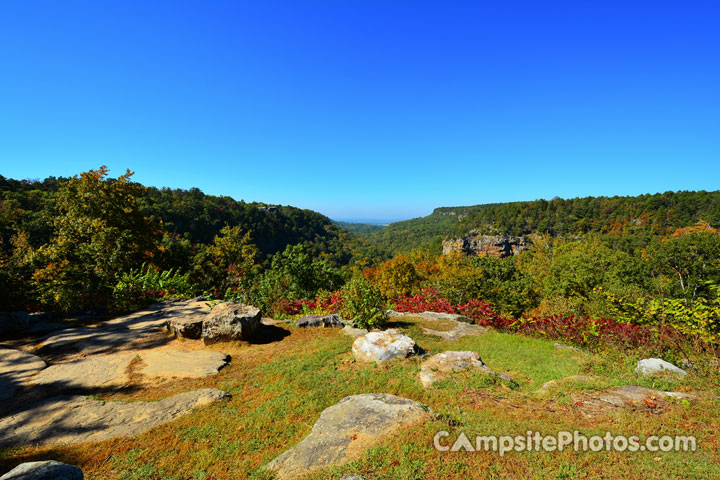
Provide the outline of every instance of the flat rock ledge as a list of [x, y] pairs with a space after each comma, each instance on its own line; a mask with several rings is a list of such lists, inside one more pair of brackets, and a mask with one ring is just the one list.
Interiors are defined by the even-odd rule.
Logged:
[[419, 313], [407, 312], [398, 312], [391, 310], [387, 312], [389, 317], [401, 318], [404, 317], [416, 317], [431, 321], [445, 321], [460, 322], [472, 324], [474, 320], [464, 315], [428, 311]]
[[0, 480], [83, 480], [84, 476], [82, 470], [75, 466], [51, 460], [49, 461], [42, 461], [22, 463], [6, 474], [1, 476]]
[[189, 413], [195, 408], [221, 400], [229, 396], [226, 392], [215, 389], [201, 389], [195, 391], [187, 392], [157, 401], [117, 402], [96, 400], [81, 396], [59, 396], [50, 398], [29, 406], [20, 411], [0, 419], [0, 448], [19, 446], [72, 444], [99, 441], [120, 437], [128, 437], [145, 432], [157, 426]]
[[487, 328], [477, 325], [458, 322], [456, 326], [451, 329], [446, 331], [436, 330], [424, 327], [423, 328], [423, 333], [431, 335], [437, 336], [447, 341], [452, 342], [456, 341], [465, 336], [479, 336], [487, 333]]
[[427, 406], [408, 399], [388, 394], [364, 394], [346, 397], [322, 412], [309, 435], [298, 444], [285, 452], [269, 463], [265, 468], [276, 471], [279, 479], [290, 479], [320, 468], [340, 465], [357, 457], [368, 447], [376, 443], [402, 426], [412, 424], [430, 418], [430, 410]]
[[448, 351], [434, 355], [427, 360], [420, 366], [419, 379], [425, 389], [430, 388], [436, 382], [448, 378], [452, 373], [469, 370], [480, 373], [499, 377], [514, 386], [518, 385], [508, 375], [499, 373], [493, 371], [483, 362], [478, 353], [469, 351]]
[[405, 358], [418, 352], [417, 344], [408, 336], [395, 329], [390, 329], [385, 331], [375, 332], [370, 332], [365, 335], [356, 338], [352, 346], [352, 352], [355, 358], [360, 361], [381, 363], [396, 358]]
[[130, 364], [138, 355], [130, 353], [119, 353], [92, 357], [50, 366], [33, 377], [30, 383], [34, 385], [48, 386], [53, 388], [66, 390], [75, 389], [114, 388], [128, 383], [127, 371]]
[[0, 401], [5, 401], [11, 399], [26, 381], [42, 370], [46, 368], [46, 364], [40, 357], [28, 353], [13, 349], [0, 348]]
[[202, 378], [216, 374], [230, 362], [230, 355], [223, 353], [206, 350], [188, 351], [182, 350], [169, 349], [152, 351], [139, 355], [145, 365], [141, 370], [142, 374], [149, 377], [164, 378]]

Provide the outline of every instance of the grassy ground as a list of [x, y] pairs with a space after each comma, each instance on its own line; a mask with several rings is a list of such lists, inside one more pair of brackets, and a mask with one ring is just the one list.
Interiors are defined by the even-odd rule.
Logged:
[[[118, 393], [106, 398], [114, 400], [150, 400], [197, 388], [216, 387], [232, 393], [232, 400], [206, 407], [134, 438], [58, 448], [18, 448], [0, 453], [0, 472], [20, 462], [51, 458], [80, 466], [88, 479], [267, 479], [273, 477], [261, 469], [264, 464], [306, 436], [321, 412], [347, 395], [383, 391], [427, 403], [437, 415], [436, 420], [401, 431], [365, 452], [363, 456], [343, 467], [314, 472], [308, 479], [338, 478], [344, 473], [358, 473], [369, 479], [502, 479], [717, 478], [720, 474], [720, 404], [716, 385], [696, 376], [680, 380], [638, 378], [633, 371], [636, 359], [625, 355], [598, 356], [556, 349], [551, 341], [492, 332], [480, 337], [466, 337], [452, 344], [422, 333], [420, 326], [412, 323], [402, 326], [430, 355], [447, 350], [475, 350], [493, 370], [510, 374], [520, 387], [514, 390], [481, 374], [457, 376], [428, 391], [422, 389], [417, 377], [421, 359], [411, 358], [380, 366], [356, 363], [349, 351], [353, 340], [335, 329], [300, 329], [287, 325], [290, 335], [280, 340], [262, 344], [240, 343], [219, 344], [208, 348], [232, 354], [232, 363], [216, 376], [199, 380], [181, 380], [146, 386], [130, 393]], [[607, 432], [630, 435], [696, 435], [699, 451], [659, 453], [575, 452], [512, 452], [501, 458], [496, 452], [436, 452], [431, 441], [436, 431], [447, 430], [453, 440], [462, 431], [472, 438], [476, 435], [521, 435], [529, 430], [552, 434], [562, 430], [579, 430], [587, 436]], [[590, 419], [578, 413], [571, 396], [584, 390], [631, 384], [670, 390], [691, 389], [704, 395], [694, 402], [671, 401], [666, 412], [631, 411]], [[598, 382], [563, 383], [545, 395], [535, 393], [546, 381], [581, 374], [601, 377]]]

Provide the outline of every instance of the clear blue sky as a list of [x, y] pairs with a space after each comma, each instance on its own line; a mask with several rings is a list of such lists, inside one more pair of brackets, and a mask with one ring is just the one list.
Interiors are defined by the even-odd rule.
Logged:
[[106, 163], [115, 177], [130, 167], [138, 181], [150, 185], [201, 189], [209, 193], [315, 209], [334, 218], [394, 219], [425, 215], [435, 207], [542, 198], [720, 188], [720, 8], [716, 2], [674, 1], [476, 1], [472, 2], [270, 1], [60, 1], [8, 0], [0, 3], [0, 174], [14, 178], [68, 176]]

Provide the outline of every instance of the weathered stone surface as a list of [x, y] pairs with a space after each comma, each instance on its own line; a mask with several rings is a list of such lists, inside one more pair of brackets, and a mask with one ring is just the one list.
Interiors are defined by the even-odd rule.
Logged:
[[610, 414], [621, 409], [626, 409], [662, 413], [665, 409], [664, 398], [694, 399], [695, 395], [687, 393], [660, 391], [638, 386], [620, 386], [603, 391], [577, 394], [573, 398], [573, 405], [581, 415], [590, 418]]
[[346, 324], [339, 315], [335, 314], [321, 316], [315, 315], [307, 315], [296, 320], [296, 326], [301, 327], [332, 327], [341, 328], [345, 326]]
[[478, 353], [469, 351], [449, 351], [433, 355], [421, 365], [419, 376], [421, 382], [425, 388], [429, 387], [435, 382], [442, 379], [447, 378], [448, 374], [458, 371], [471, 369], [476, 370], [480, 370], [486, 373], [490, 373], [490, 370], [481, 359]]
[[473, 323], [472, 319], [466, 316], [458, 314], [435, 312], [428, 311], [419, 313], [405, 312], [398, 312], [390, 310], [387, 314], [391, 317], [415, 317], [434, 322], [452, 322]]
[[358, 475], [345, 475], [338, 480], [366, 480], [365, 478]]
[[54, 355], [58, 352], [63, 352], [63, 359], [73, 353], [86, 356], [116, 352], [126, 350], [151, 349], [167, 343], [170, 338], [166, 335], [169, 319], [184, 318], [196, 315], [201, 316], [210, 310], [205, 301], [190, 300], [192, 301], [168, 301], [157, 303], [133, 313], [108, 320], [95, 327], [84, 327], [68, 328], [47, 337], [39, 346], [42, 352]]
[[350, 325], [346, 325], [342, 330], [344, 334], [355, 338], [365, 335], [368, 333], [368, 329], [356, 328]]
[[647, 358], [639, 361], [636, 368], [637, 373], [644, 376], [648, 376], [660, 373], [673, 373], [683, 375], [687, 375], [687, 372], [670, 363], [658, 358]]
[[46, 363], [39, 357], [28, 353], [13, 349], [0, 348], [0, 401], [4, 401], [13, 397], [22, 384], [46, 367]]
[[469, 370], [498, 377], [508, 382], [513, 386], [517, 385], [509, 375], [498, 373], [493, 371], [483, 362], [478, 353], [469, 351], [448, 351], [432, 356], [423, 363], [420, 368], [419, 378], [424, 388], [430, 388], [434, 382], [448, 378], [452, 373], [465, 370]]
[[480, 234], [476, 231], [471, 231], [466, 237], [443, 241], [443, 255], [448, 255], [454, 253], [462, 253], [467, 255], [486, 256], [492, 256], [498, 258], [504, 258], [509, 256], [516, 255], [530, 247], [532, 243], [527, 239], [523, 237], [518, 237], [495, 235], [486, 235]]
[[61, 364], [52, 365], [39, 373], [31, 379], [30, 384], [49, 386], [59, 389], [82, 389], [111, 388], [123, 385], [127, 382], [127, 369], [137, 354], [116, 354], [97, 356]]
[[0, 477], [0, 480], [82, 480], [84, 477], [82, 470], [78, 467], [51, 460], [49, 461], [43, 461], [22, 463], [9, 472]]
[[435, 330], [423, 327], [423, 333], [431, 335], [437, 336], [447, 341], [453, 342], [465, 336], [479, 336], [487, 333], [487, 329], [482, 326], [458, 322], [458, 324], [450, 330], [443, 331], [439, 330]]
[[147, 376], [169, 378], [201, 378], [216, 374], [221, 369], [228, 364], [231, 357], [227, 354], [206, 350], [190, 351], [169, 349], [152, 351], [141, 354], [140, 358], [147, 365], [141, 369], [141, 373]]
[[417, 352], [417, 347], [415, 343], [411, 338], [395, 329], [378, 332], [370, 332], [363, 336], [358, 337], [354, 342], [352, 346], [352, 352], [355, 358], [360, 361], [371, 362], [382, 362], [390, 360], [394, 358], [405, 358]]
[[339, 465], [348, 461], [361, 454], [363, 450], [390, 434], [400, 426], [413, 423], [430, 418], [429, 410], [426, 406], [408, 399], [387, 394], [364, 394], [346, 397], [336, 404], [323, 411], [309, 435], [298, 444], [285, 452], [267, 465], [268, 469], [275, 470], [281, 479], [292, 478], [309, 472], [318, 468]]
[[167, 311], [166, 315], [168, 319], [167, 323], [168, 329], [178, 337], [192, 339], [200, 339], [202, 335], [203, 321], [211, 309], [207, 301], [203, 300], [192, 301]]
[[165, 423], [188, 413], [194, 408], [228, 397], [226, 393], [215, 389], [202, 389], [176, 395], [159, 401], [119, 402], [108, 402], [95, 400], [82, 396], [60, 396], [46, 399], [0, 419], [0, 447], [64, 444], [98, 441], [119, 437], [126, 437], [142, 433], [158, 425]]
[[257, 330], [261, 317], [261, 313], [258, 308], [241, 304], [233, 303], [222, 303], [215, 306], [209, 314], [204, 318], [202, 336], [205, 344], [211, 344], [221, 341], [240, 340], [244, 340], [250, 337]]

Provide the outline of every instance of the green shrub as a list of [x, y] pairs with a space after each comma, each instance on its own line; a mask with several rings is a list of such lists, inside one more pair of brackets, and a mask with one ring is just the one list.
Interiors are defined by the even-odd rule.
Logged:
[[189, 273], [182, 274], [178, 271], [169, 270], [159, 271], [148, 265], [144, 264], [138, 269], [134, 269], [117, 275], [117, 281], [113, 290], [113, 310], [118, 311], [125, 311], [134, 309], [152, 302], [170, 298], [192, 298], [195, 294], [195, 288], [189, 280]]
[[346, 318], [354, 320], [359, 328], [380, 328], [386, 324], [388, 319], [384, 297], [379, 289], [372, 285], [370, 281], [362, 277], [355, 277], [342, 289], [342, 313]]

